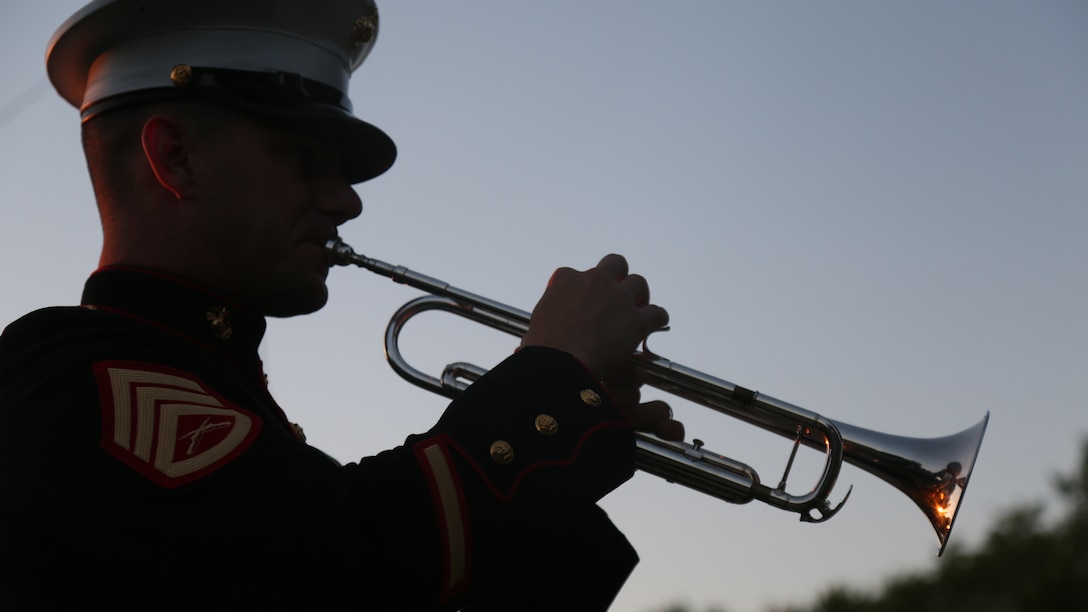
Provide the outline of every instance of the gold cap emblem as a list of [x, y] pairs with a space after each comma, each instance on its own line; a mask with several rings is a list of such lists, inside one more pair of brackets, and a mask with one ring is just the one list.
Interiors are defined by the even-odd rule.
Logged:
[[376, 10], [369, 10], [357, 19], [353, 25], [352, 34], [352, 41], [357, 46], [361, 46], [372, 41], [377, 30], [378, 25], [378, 16]]
[[170, 77], [173, 84], [177, 87], [187, 87], [192, 83], [193, 77], [193, 70], [188, 64], [178, 64], [171, 70]]

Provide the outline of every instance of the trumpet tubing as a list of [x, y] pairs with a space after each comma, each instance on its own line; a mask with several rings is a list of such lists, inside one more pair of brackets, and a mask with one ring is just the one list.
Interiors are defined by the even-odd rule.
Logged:
[[[945, 549], [987, 427], [989, 413], [977, 424], [961, 432], [940, 438], [923, 439], [884, 434], [828, 419], [816, 413], [643, 351], [631, 356], [648, 385], [793, 440], [793, 449], [784, 473], [776, 486], [764, 484], [751, 466], [705, 449], [700, 441], [684, 442], [663, 440], [648, 433], [636, 432], [636, 465], [638, 469], [734, 504], [758, 500], [785, 511], [798, 513], [802, 522], [824, 522], [837, 512], [849, 496], [851, 488], [836, 506], [829, 501], [843, 462], [850, 463], [884, 480], [907, 495], [927, 516], [939, 540], [938, 557]], [[393, 315], [385, 332], [385, 348], [390, 365], [404, 380], [452, 400], [487, 370], [464, 362], [449, 364], [437, 378], [410, 365], [399, 351], [398, 337], [406, 322], [429, 309], [449, 312], [520, 338], [528, 329], [530, 313], [454, 287], [444, 281], [356, 253], [338, 238], [325, 245], [329, 265], [354, 265], [430, 294], [409, 301]], [[825, 457], [818, 481], [807, 493], [793, 494], [786, 491], [787, 480], [797, 449], [801, 445], [824, 451]]]

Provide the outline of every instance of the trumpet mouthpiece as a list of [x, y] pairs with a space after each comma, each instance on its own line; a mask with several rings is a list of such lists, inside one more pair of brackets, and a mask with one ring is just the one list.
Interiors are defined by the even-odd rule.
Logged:
[[338, 266], [346, 266], [354, 263], [355, 253], [351, 246], [344, 243], [342, 239], [338, 237], [333, 237], [327, 241], [324, 248], [325, 252], [326, 262], [329, 267]]

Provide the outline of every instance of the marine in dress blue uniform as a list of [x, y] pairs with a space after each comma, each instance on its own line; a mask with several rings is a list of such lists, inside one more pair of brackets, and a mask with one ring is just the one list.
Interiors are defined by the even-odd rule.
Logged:
[[[637, 554], [595, 503], [634, 474], [633, 426], [593, 371], [567, 351], [527, 345], [485, 376], [451, 404], [433, 428], [384, 453], [342, 466], [311, 446], [288, 418], [305, 407], [280, 407], [268, 391], [258, 352], [268, 312], [186, 276], [148, 267], [108, 263], [88, 278], [79, 305], [40, 309], [9, 325], [0, 338], [0, 577], [0, 606], [13, 609], [128, 609], [605, 610], [637, 562]], [[244, 2], [107, 0], [91, 3], [57, 31], [47, 61], [53, 85], [90, 122], [119, 109], [201, 98], [271, 121], [286, 121], [331, 135], [340, 149], [344, 179], [353, 184], [379, 175], [392, 165], [397, 150], [388, 135], [354, 116], [346, 95], [348, 75], [363, 61], [377, 37], [378, 12], [370, 0], [307, 2]]]

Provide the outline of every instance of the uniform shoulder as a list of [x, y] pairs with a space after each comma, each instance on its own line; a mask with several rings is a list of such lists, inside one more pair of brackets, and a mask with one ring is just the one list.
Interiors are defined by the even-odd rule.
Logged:
[[33, 359], [38, 355], [54, 353], [78, 344], [81, 338], [99, 337], [109, 333], [110, 321], [115, 318], [88, 308], [75, 306], [55, 306], [40, 309], [29, 313], [9, 324], [0, 335], [0, 367], [6, 369]]
[[100, 313], [88, 308], [76, 306], [53, 306], [32, 311], [7, 325], [0, 336], [0, 344], [24, 338], [28, 335], [39, 336], [44, 333], [58, 332], [71, 326], [83, 324], [92, 325]]

